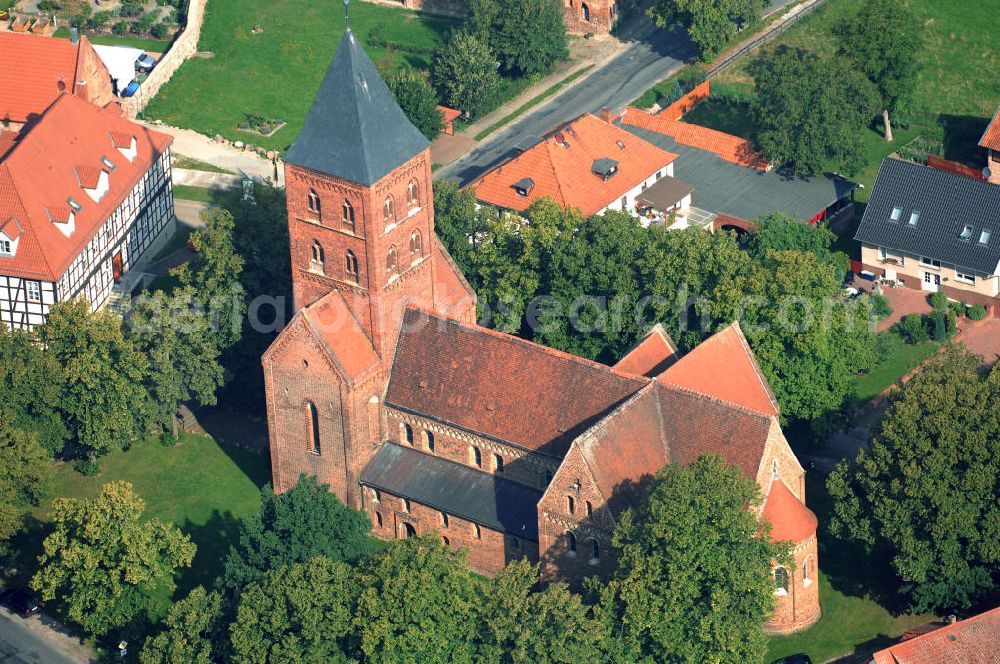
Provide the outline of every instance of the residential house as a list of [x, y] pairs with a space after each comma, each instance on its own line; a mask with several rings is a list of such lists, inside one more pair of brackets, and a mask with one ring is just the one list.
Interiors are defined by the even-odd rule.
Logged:
[[13, 328], [29, 329], [44, 322], [52, 304], [81, 295], [96, 309], [104, 304], [127, 271], [148, 260], [172, 235], [175, 223], [170, 170], [170, 136], [144, 128], [124, 118], [118, 105], [96, 106], [79, 96], [64, 92], [21, 132], [0, 131], [0, 321]]
[[909, 288], [933, 292], [942, 291], [951, 299], [970, 304], [982, 304], [995, 314], [1000, 311], [1000, 188], [987, 182], [891, 157], [882, 162], [855, 239], [860, 242], [864, 269]]
[[955, 622], [878, 651], [873, 654], [870, 664], [1000, 664], [1000, 606], [967, 619]]
[[979, 146], [986, 150], [986, 165], [984, 173], [988, 181], [994, 184], [1000, 184], [1000, 108], [999, 106], [991, 121], [985, 130], [979, 142]]

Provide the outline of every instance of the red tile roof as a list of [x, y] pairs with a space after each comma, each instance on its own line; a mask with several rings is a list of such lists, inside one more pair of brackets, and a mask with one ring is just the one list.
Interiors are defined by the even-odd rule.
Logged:
[[979, 142], [979, 146], [992, 150], [1000, 151], [1000, 108], [999, 106], [992, 120], [984, 132]]
[[615, 364], [614, 368], [624, 372], [649, 377], [654, 377], [662, 372], [677, 360], [677, 348], [661, 324], [656, 324], [649, 333]]
[[688, 389], [768, 415], [779, 415], [779, 406], [758, 364], [737, 323], [733, 324], [704, 341], [657, 377], [660, 382]]
[[462, 115], [462, 111], [450, 108], [440, 105], [436, 106], [436, 109], [441, 113], [445, 124], [452, 122]]
[[679, 143], [714, 153], [727, 161], [761, 170], [767, 170], [768, 164], [761, 154], [755, 151], [751, 142], [745, 139], [708, 128], [684, 122], [670, 120], [661, 115], [654, 115], [640, 109], [628, 107], [622, 119], [622, 123], [670, 136]]
[[[579, 208], [584, 216], [595, 214], [618, 200], [629, 191], [675, 160], [677, 156], [661, 149], [620, 128], [587, 113], [550, 133], [538, 144], [481, 176], [470, 184], [480, 201], [506, 209], [522, 211], [538, 198], [549, 197], [561, 206]], [[619, 162], [617, 173], [606, 179], [592, 172], [594, 161], [606, 158]], [[534, 183], [525, 196], [518, 195], [513, 184], [528, 178]]]
[[0, 129], [0, 159], [1, 161], [14, 146], [19, 136], [18, 132]]
[[0, 32], [0, 63], [5, 63], [0, 69], [0, 120], [24, 123], [34, 115], [42, 114], [62, 92], [77, 93], [77, 78], [84, 76], [84, 72], [78, 72], [78, 64], [84, 56], [90, 61], [97, 57], [86, 38], [82, 36], [77, 46], [68, 40], [21, 33]]
[[380, 366], [380, 360], [370, 340], [351, 312], [349, 307], [336, 289], [300, 311], [311, 330], [330, 358], [340, 369], [344, 376], [350, 380], [355, 380]]
[[607, 412], [640, 389], [648, 380], [615, 371], [611, 368], [499, 332], [445, 318], [423, 310], [410, 308], [405, 313], [385, 399], [389, 406], [418, 413], [479, 434], [559, 457], [563, 456], [571, 441]]
[[989, 611], [878, 651], [873, 656], [874, 664], [1000, 664], [1000, 606]]
[[434, 294], [435, 308], [444, 314], [458, 317], [470, 307], [475, 309], [477, 296], [435, 233], [434, 240], [435, 249], [434, 266]]
[[772, 482], [764, 505], [763, 517], [772, 524], [770, 539], [775, 542], [786, 541], [798, 543], [810, 538], [815, 535], [818, 524], [817, 516], [796, 497], [782, 480], [777, 479]]
[[[25, 230], [15, 257], [0, 257], [0, 274], [52, 281], [56, 281], [173, 140], [170, 136], [139, 126], [121, 117], [118, 107], [99, 108], [76, 96], [63, 93], [49, 108], [35, 125], [24, 134], [0, 162], [0, 221], [16, 217]], [[101, 172], [103, 156], [116, 165], [109, 175], [109, 192], [96, 204], [85, 192], [77, 175], [77, 165]], [[83, 207], [74, 216], [75, 231], [68, 238], [52, 223], [50, 215], [58, 216], [67, 206], [70, 197]], [[116, 149], [110, 135], [115, 132], [137, 138], [137, 156], [131, 163]], [[89, 175], [84, 180], [93, 182]]]

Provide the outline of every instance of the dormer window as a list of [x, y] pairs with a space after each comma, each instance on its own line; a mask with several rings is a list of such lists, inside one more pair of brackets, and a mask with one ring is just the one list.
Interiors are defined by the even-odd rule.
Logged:
[[971, 238], [973, 234], [973, 230], [972, 226], [965, 225], [960, 235], [960, 239], [967, 240]]
[[0, 255], [7, 256], [13, 256], [12, 241], [8, 239], [0, 237]]
[[989, 242], [991, 235], [991, 229], [983, 229], [980, 234], [979, 243], [985, 245]]
[[17, 247], [22, 230], [23, 230], [18, 220], [14, 217], [10, 217], [5, 224], [0, 225], [0, 256], [7, 257], [12, 257], [16, 255]]
[[915, 210], [911, 212], [908, 222], [908, 225], [912, 226], [916, 226], [919, 220], [921, 214], [919, 210]]
[[592, 165], [592, 172], [600, 176], [605, 180], [607, 180], [618, 172], [618, 162], [608, 158], [602, 158], [594, 161]]
[[135, 136], [119, 133], [114, 133], [112, 137], [114, 145], [119, 151], [130, 163], [134, 162], [137, 155], [137, 140]]
[[110, 190], [109, 174], [106, 170], [88, 167], [76, 167], [78, 182], [90, 198], [96, 202], [100, 202], [103, 197]]
[[890, 220], [896, 222], [900, 220], [902, 212], [901, 208], [898, 207], [894, 207], [890, 215]]
[[527, 197], [529, 193], [534, 186], [533, 180], [529, 178], [524, 178], [514, 183], [513, 187], [518, 195], [522, 197]]

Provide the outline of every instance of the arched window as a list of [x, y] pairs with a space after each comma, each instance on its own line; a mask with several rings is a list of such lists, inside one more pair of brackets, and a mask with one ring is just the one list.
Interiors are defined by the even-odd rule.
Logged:
[[482, 535], [480, 526], [477, 524], [472, 524], [472, 530], [474, 539], [481, 539], [481, 535]]
[[376, 526], [380, 529], [383, 525], [383, 521], [381, 513], [377, 512], [373, 513], [375, 514]]
[[422, 238], [420, 233], [416, 230], [411, 233], [409, 244], [410, 253], [413, 260], [422, 257], [423, 253], [422, 248]]
[[448, 514], [444, 512], [440, 512], [440, 518], [442, 527], [447, 528], [449, 527], [449, 518]]
[[493, 455], [494, 464], [494, 468], [497, 473], [504, 473], [504, 462], [503, 457], [498, 454]]
[[408, 424], [404, 423], [400, 423], [400, 438], [401, 442], [405, 442], [407, 444], [412, 445], [414, 440], [412, 427]]
[[416, 531], [413, 525], [409, 523], [403, 522], [401, 530], [402, 530], [403, 538], [411, 538], [416, 536]]
[[379, 490], [377, 489], [373, 489], [373, 502], [377, 504], [381, 504], [381, 494]]
[[812, 576], [813, 572], [812, 567], [813, 563], [811, 555], [804, 560], [803, 565], [803, 584], [806, 586], [811, 585], [813, 581]]
[[581, 3], [581, 16], [584, 21], [589, 22], [590, 20], [590, 13], [588, 5], [585, 3]]
[[321, 454], [321, 449], [318, 412], [315, 405], [312, 401], [306, 401], [308, 439], [310, 443], [311, 452], [318, 455]]
[[406, 498], [403, 498], [403, 511], [407, 513], [411, 512], [411, 503], [410, 499]]
[[355, 227], [355, 212], [353, 207], [349, 201], [345, 200], [342, 206], [342, 219], [343, 225], [352, 229]]
[[314, 241], [311, 247], [311, 267], [315, 270], [323, 272], [325, 260], [325, 253], [323, 248], [319, 241]]
[[428, 451], [433, 452], [435, 451], [435, 440], [434, 433], [425, 429], [424, 435], [426, 446]]
[[471, 446], [469, 450], [470, 463], [478, 467], [482, 468], [482, 457], [481, 452], [478, 447]]
[[782, 595], [787, 594], [788, 588], [788, 574], [786, 568], [778, 566], [774, 571], [774, 575], [776, 591], [776, 594]]
[[570, 556], [575, 556], [577, 549], [577, 542], [575, 534], [571, 532], [567, 532], [567, 546], [568, 544], [567, 553]]
[[310, 189], [307, 200], [308, 210], [318, 217], [321, 216], [321, 205], [319, 196], [315, 190]]
[[588, 517], [593, 515], [593, 507], [591, 502], [590, 501], [586, 501], [586, 512]]
[[779, 470], [778, 461], [774, 460], [772, 464], [772, 468], [771, 479], [774, 480], [778, 479], [779, 475]]
[[387, 196], [384, 202], [384, 220], [387, 225], [393, 223], [395, 220], [393, 200], [391, 196]]
[[388, 251], [387, 255], [386, 264], [387, 273], [390, 275], [393, 275], [397, 273], [397, 260], [395, 247], [391, 246]]
[[345, 271], [346, 275], [350, 280], [355, 281], [358, 276], [358, 259], [352, 250], [348, 249], [345, 254]]
[[600, 560], [600, 542], [596, 539], [591, 539], [591, 562], [595, 563]]
[[567, 507], [569, 514], [575, 514], [575, 500], [573, 496], [567, 496]]
[[418, 204], [418, 199], [419, 189], [416, 180], [411, 179], [408, 185], [408, 203], [410, 206], [414, 206]]

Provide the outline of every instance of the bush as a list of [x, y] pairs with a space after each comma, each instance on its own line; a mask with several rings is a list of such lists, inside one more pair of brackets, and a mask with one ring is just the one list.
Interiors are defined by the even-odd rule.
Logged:
[[167, 447], [171, 447], [175, 446], [178, 442], [178, 438], [173, 435], [172, 431], [166, 430], [161, 433], [159, 437], [159, 441], [162, 446]]
[[113, 14], [109, 11], [100, 11], [93, 14], [87, 22], [87, 27], [94, 30], [104, 30], [109, 24]]
[[75, 462], [74, 467], [76, 471], [85, 476], [91, 477], [100, 474], [100, 464], [96, 460], [86, 459], [82, 459]]
[[980, 304], [973, 304], [969, 309], [967, 313], [968, 318], [974, 321], [983, 320], [986, 316], [986, 310], [984, 305]]
[[929, 301], [932, 307], [935, 312], [943, 312], [948, 306], [948, 299], [944, 292], [939, 291], [931, 294], [929, 298]]
[[966, 305], [960, 302], [956, 301], [950, 301], [948, 306], [949, 306], [951, 312], [953, 312], [956, 317], [961, 317], [966, 315]]
[[936, 341], [944, 341], [947, 336], [946, 324], [944, 315], [942, 313], [933, 314], [933, 339]]
[[917, 313], [913, 313], [908, 315], [902, 320], [897, 325], [900, 335], [910, 343], [915, 344], [926, 341], [929, 337], [921, 315]]
[[133, 24], [132, 30], [135, 34], [142, 35], [148, 34], [159, 19], [159, 15], [158, 11], [152, 11], [144, 16]]
[[130, 25], [125, 21], [120, 20], [116, 22], [111, 26], [111, 30], [114, 35], [122, 36], [126, 34]]
[[169, 33], [170, 28], [165, 19], [164, 21], [156, 24], [151, 28], [150, 32], [151, 36], [157, 39], [165, 39]]
[[140, 16], [143, 12], [143, 6], [136, 4], [129, 4], [123, 3], [115, 12], [118, 17], [128, 18]]
[[947, 334], [948, 338], [952, 337], [956, 334], [958, 330], [957, 323], [957, 314], [953, 309], [949, 309], [947, 313]]
[[874, 295], [871, 299], [872, 312], [879, 319], [887, 318], [892, 313], [892, 309], [887, 299], [884, 295]]

